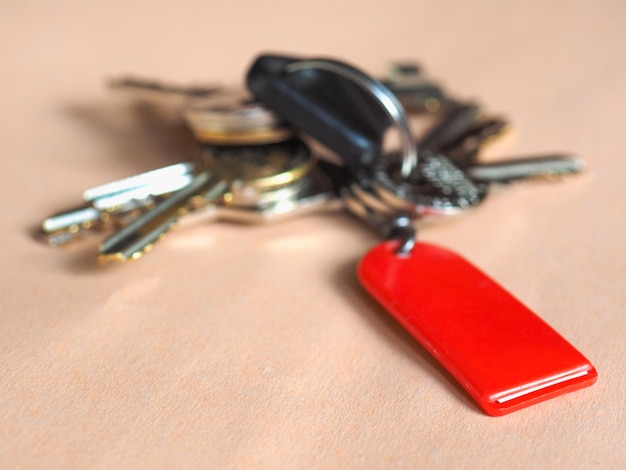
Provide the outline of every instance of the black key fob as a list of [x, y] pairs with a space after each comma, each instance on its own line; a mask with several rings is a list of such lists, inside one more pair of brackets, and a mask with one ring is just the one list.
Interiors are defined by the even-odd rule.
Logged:
[[370, 167], [376, 159], [380, 151], [385, 130], [390, 126], [390, 119], [380, 105], [360, 87], [345, 78], [327, 71], [312, 68], [289, 72], [289, 66], [303, 60], [298, 58], [278, 55], [261, 55], [253, 63], [247, 74], [246, 83], [255, 98], [264, 103], [278, 114], [288, 123], [300, 131], [306, 133], [339, 156], [349, 166], [356, 168]]

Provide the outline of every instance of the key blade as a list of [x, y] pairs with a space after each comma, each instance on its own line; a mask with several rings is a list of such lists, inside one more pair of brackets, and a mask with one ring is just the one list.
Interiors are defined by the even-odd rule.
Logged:
[[193, 175], [189, 174], [188, 175], [176, 176], [164, 181], [158, 181], [150, 185], [142, 186], [129, 190], [98, 198], [92, 201], [92, 206], [96, 209], [102, 211], [107, 211], [115, 214], [121, 212], [125, 212], [136, 209], [145, 208], [153, 204], [156, 198], [179, 190], [190, 184], [193, 179]]
[[483, 183], [500, 183], [504, 184], [522, 180], [535, 179], [554, 179], [567, 175], [581, 173], [586, 167], [584, 160], [578, 156], [556, 155], [529, 158], [518, 158], [510, 160], [480, 164], [467, 168], [466, 173], [473, 181]]
[[171, 83], [167, 83], [156, 80], [132, 77], [119, 77], [108, 80], [109, 87], [116, 90], [127, 91], [135, 93], [142, 93], [149, 97], [175, 96], [182, 97], [203, 97], [212, 95], [221, 91], [221, 87], [204, 85], [192, 86], [187, 86]]
[[85, 202], [91, 203], [101, 199], [139, 188], [152, 185], [160, 187], [167, 187], [168, 182], [173, 181], [171, 190], [166, 192], [175, 191], [179, 189], [177, 179], [187, 177], [191, 179], [194, 167], [193, 163], [186, 162], [172, 165], [143, 173], [88, 189], [83, 194], [83, 198]]
[[50, 233], [69, 228], [69, 227], [77, 225], [84, 225], [99, 220], [99, 212], [95, 209], [89, 206], [81, 206], [81, 207], [56, 214], [44, 220], [42, 224], [42, 230], [47, 233]]
[[51, 216], [43, 221], [40, 232], [41, 237], [51, 246], [63, 246], [75, 241], [82, 237], [87, 231], [102, 228], [105, 224], [102, 213], [87, 205], [72, 209]]
[[209, 205], [225, 193], [228, 187], [228, 181], [211, 175], [207, 172], [203, 172], [194, 178], [188, 186], [174, 193], [170, 197], [155, 205], [155, 207], [141, 215], [103, 242], [101, 246], [99, 260], [104, 261], [126, 261], [140, 258], [143, 254], [151, 250], [154, 244], [166, 235], [168, 231], [175, 226], [179, 218], [192, 208], [192, 200], [197, 196], [203, 201], [193, 208]]
[[479, 156], [483, 149], [491, 145], [513, 131], [513, 127], [505, 118], [497, 116], [491, 117], [484, 117], [473, 126], [469, 128], [454, 141], [447, 144], [441, 151], [456, 164], [463, 169], [476, 164]]
[[448, 111], [443, 120], [427, 132], [422, 138], [418, 144], [419, 149], [432, 151], [436, 153], [441, 151], [452, 143], [458, 140], [476, 125], [478, 117], [482, 111], [481, 106], [471, 103], [466, 104], [459, 104]]

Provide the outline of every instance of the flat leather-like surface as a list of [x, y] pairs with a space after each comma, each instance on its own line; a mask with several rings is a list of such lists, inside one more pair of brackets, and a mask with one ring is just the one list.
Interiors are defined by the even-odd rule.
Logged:
[[[626, 305], [625, 198], [626, 148], [623, 113], [626, 108], [626, 3], [617, 1], [582, 2], [353, 2], [124, 2], [3, 2], [0, 27], [2, 197], [0, 335], [0, 467], [13, 468], [622, 468], [626, 463], [625, 358]], [[192, 141], [175, 116], [133, 102], [106, 89], [105, 79], [127, 73], [182, 82], [243, 83], [245, 70], [259, 52], [341, 58], [378, 75], [391, 60], [420, 59], [429, 73], [461, 97], [479, 99], [495, 112], [507, 114], [517, 128], [514, 137], [490, 150], [492, 156], [571, 151], [587, 158], [588, 173], [558, 184], [535, 182], [496, 192], [478, 209], [455, 219], [421, 226], [420, 239], [453, 249], [488, 273], [584, 353], [599, 371], [596, 385], [498, 418], [486, 416], [443, 368], [360, 287], [354, 274], [359, 257], [379, 241], [377, 234], [344, 214], [316, 215], [275, 225], [199, 224], [173, 234], [144, 259], [127, 265], [99, 266], [96, 261], [97, 238], [66, 249], [54, 250], [34, 240], [30, 233], [48, 214], [76, 204], [85, 188], [186, 158]]]

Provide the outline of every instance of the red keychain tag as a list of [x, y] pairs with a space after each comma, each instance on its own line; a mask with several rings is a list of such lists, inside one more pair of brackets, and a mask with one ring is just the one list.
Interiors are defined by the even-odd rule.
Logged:
[[574, 390], [593, 384], [597, 377], [596, 369], [585, 357], [545, 322], [502, 287], [462, 257], [443, 248], [419, 242], [408, 255], [396, 254], [400, 242], [391, 240], [378, 245], [368, 252], [362, 260], [358, 269], [358, 276], [364, 286], [455, 378], [489, 415], [499, 416]]

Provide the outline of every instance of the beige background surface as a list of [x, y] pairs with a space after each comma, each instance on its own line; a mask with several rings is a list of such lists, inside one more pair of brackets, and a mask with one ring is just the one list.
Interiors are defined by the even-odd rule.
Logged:
[[[618, 1], [432, 2], [283, 1], [243, 2], [41, 2], [4, 0], [0, 6], [0, 51], [2, 196], [0, 336], [0, 465], [5, 468], [618, 468], [626, 466], [625, 371], [626, 293], [625, 216], [626, 3]], [[497, 419], [484, 415], [447, 373], [358, 286], [353, 270], [360, 256], [379, 239], [345, 214], [318, 215], [274, 226], [248, 227], [217, 224], [177, 232], [142, 261], [128, 265], [101, 267], [95, 262], [96, 238], [63, 251], [37, 243], [29, 232], [48, 214], [78, 202], [84, 188], [186, 158], [188, 135], [130, 105], [102, 86], [106, 77], [129, 73], [181, 81], [241, 82], [247, 64], [262, 50], [340, 57], [378, 75], [391, 59], [420, 59], [431, 74], [461, 96], [479, 98], [495, 111], [506, 113], [517, 127], [517, 141], [507, 152], [519, 154], [563, 150], [585, 155], [591, 171], [561, 184], [520, 184], [459, 219], [423, 228], [421, 237], [461, 252], [512, 291], [589, 357], [600, 373], [596, 386]]]

